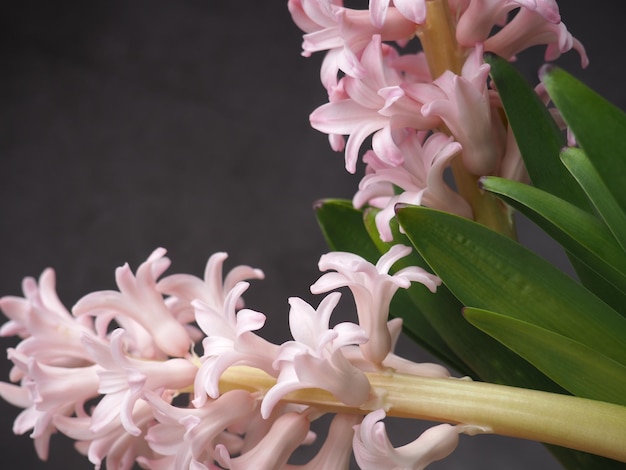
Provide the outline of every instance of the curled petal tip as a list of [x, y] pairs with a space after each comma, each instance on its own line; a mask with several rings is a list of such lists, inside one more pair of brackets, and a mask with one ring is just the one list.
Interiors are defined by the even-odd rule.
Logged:
[[326, 201], [325, 199], [317, 199], [313, 204], [313, 210], [316, 211], [320, 210], [322, 208]]
[[398, 211], [399, 211], [412, 205], [405, 203], [396, 203], [394, 206], [394, 211], [397, 215]]
[[539, 70], [539, 79], [543, 82], [545, 76], [548, 74], [557, 67], [555, 65], [551, 64], [544, 64]]
[[485, 176], [481, 176], [480, 178], [479, 176], [478, 183], [477, 182], [479, 189], [484, 190], [484, 184], [486, 180], [487, 177]]

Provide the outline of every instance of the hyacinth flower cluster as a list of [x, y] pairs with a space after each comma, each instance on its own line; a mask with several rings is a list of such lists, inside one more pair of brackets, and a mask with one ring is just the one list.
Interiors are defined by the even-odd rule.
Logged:
[[[327, 293], [316, 308], [299, 298], [290, 298], [289, 323], [293, 339], [278, 346], [255, 333], [264, 325], [266, 315], [243, 306], [242, 296], [253, 279], [263, 279], [263, 271], [238, 265], [222, 278], [225, 252], [210, 256], [203, 279], [185, 273], [161, 277], [170, 264], [164, 249], [156, 249], [134, 274], [127, 264], [115, 270], [118, 290], [88, 293], [69, 312], [56, 295], [54, 270], [45, 269], [38, 281], [30, 277], [23, 280], [23, 297], [7, 296], [0, 298], [0, 307], [9, 320], [0, 330], [0, 335], [21, 337], [18, 345], [7, 352], [14, 365], [9, 377], [12, 383], [0, 382], [0, 397], [22, 409], [13, 426], [15, 434], [30, 433], [39, 458], [47, 459], [51, 434], [60, 432], [76, 441], [76, 448], [97, 468], [131, 469], [135, 464], [152, 469], [296, 469], [348, 468], [352, 453], [361, 469], [421, 469], [453, 452], [461, 434], [497, 432], [531, 438], [537, 416], [550, 416], [553, 428], [540, 436], [543, 440], [571, 444], [571, 434], [564, 442], [560, 436], [561, 426], [580, 405], [574, 396], [563, 411], [552, 399], [537, 401], [536, 392], [512, 395], [508, 388], [453, 378], [445, 367], [430, 363], [415, 363], [394, 354], [393, 349], [401, 328], [401, 319], [387, 321], [389, 302], [397, 290], [417, 281], [433, 292], [441, 281], [419, 267], [409, 267], [390, 275], [388, 269], [411, 249], [397, 244], [374, 265], [351, 253], [334, 252], [321, 256], [319, 266], [325, 272], [311, 288], [312, 292]], [[388, 415], [443, 421], [404, 446], [393, 447], [382, 420]], [[310, 423], [327, 413], [335, 413], [325, 442], [312, 460], [300, 466], [288, 461], [295, 449], [316, 440]], [[341, 295], [333, 290], [347, 286], [354, 296], [359, 323], [343, 322], [331, 326], [331, 316]], [[583, 418], [593, 425], [605, 420], [611, 406], [585, 409]], [[577, 446], [598, 445], [598, 439], [590, 439], [583, 428], [573, 432]], [[513, 420], [519, 413], [508, 401], [527, 408], [532, 419]], [[615, 444], [611, 439], [603, 445], [609, 448]]]
[[[341, 0], [288, 0], [294, 22], [304, 31], [303, 55], [326, 50], [321, 70], [321, 81], [328, 93], [328, 103], [317, 108], [310, 117], [312, 127], [328, 135], [332, 149], [344, 152], [346, 170], [355, 173], [364, 142], [371, 136], [371, 148], [361, 157], [366, 169], [352, 203], [358, 208], [368, 205], [382, 209], [377, 217], [377, 226], [383, 241], [393, 240], [389, 225], [396, 203], [423, 205], [477, 220], [505, 233], [513, 234], [506, 215], [476, 190], [476, 181], [479, 176], [495, 175], [518, 181], [529, 180], [516, 141], [506, 120], [497, 91], [488, 86], [489, 65], [484, 62], [483, 55], [486, 51], [511, 60], [531, 46], [545, 46], [545, 60], [553, 60], [573, 48], [580, 54], [583, 67], [589, 63], [584, 48], [569, 32], [561, 20], [557, 3], [553, 0], [436, 0], [370, 1], [368, 10], [343, 7]], [[444, 179], [444, 171], [451, 166], [458, 191], [453, 190]], [[421, 52], [410, 52], [416, 37], [421, 43]]]
[[[388, 304], [395, 291], [417, 281], [434, 291], [440, 280], [416, 266], [389, 276], [387, 270], [410, 249], [397, 245], [375, 266], [349, 253], [332, 253], [322, 256], [319, 267], [327, 272], [311, 287], [314, 292], [327, 293], [345, 285], [355, 294], [359, 323], [342, 322], [331, 327], [331, 316], [341, 294], [335, 291], [324, 297], [316, 309], [300, 298], [290, 298], [289, 322], [293, 339], [277, 346], [255, 334], [265, 323], [265, 314], [243, 307], [242, 295], [249, 287], [248, 279], [263, 279], [262, 271], [245, 266], [234, 267], [222, 280], [222, 268], [227, 254], [218, 252], [209, 259], [203, 279], [182, 273], [161, 277], [170, 264], [164, 249], [156, 249], [134, 274], [126, 264], [115, 271], [119, 291], [99, 291], [84, 296], [68, 312], [55, 293], [55, 273], [48, 268], [37, 281], [30, 277], [23, 281], [24, 297], [1, 297], [0, 306], [9, 320], [0, 331], [3, 336], [17, 335], [23, 340], [7, 353], [14, 365], [9, 378], [18, 384], [0, 383], [0, 396], [24, 410], [13, 424], [15, 433], [31, 433], [39, 458], [47, 459], [50, 435], [58, 431], [75, 440], [77, 449], [85, 453], [96, 468], [130, 468], [137, 462], [146, 469], [257, 468], [298, 468], [286, 463], [294, 449], [314, 439], [309, 423], [326, 412], [323, 406], [291, 404], [282, 400], [300, 390], [313, 388], [326, 391], [353, 412], [336, 413], [326, 444], [315, 459], [302, 468], [346, 468], [353, 448], [362, 468], [419, 468], [452, 452], [462, 431], [479, 428], [441, 424], [402, 449], [394, 449], [386, 438], [383, 424], [386, 397], [372, 386], [365, 372], [406, 373], [429, 377], [449, 378], [448, 370], [436, 364], [416, 364], [395, 355], [392, 350], [400, 330], [400, 320], [387, 321]], [[221, 377], [228, 371], [244, 375], [238, 387], [230, 388]], [[258, 374], [272, 386], [254, 386]]]
[[[626, 409], [610, 392], [593, 399], [478, 382], [453, 376], [442, 365], [414, 363], [393, 353], [404, 320], [389, 317], [392, 299], [399, 290], [419, 285], [432, 294], [443, 288], [441, 278], [418, 266], [402, 262], [415, 253], [412, 247], [392, 243], [374, 263], [350, 252], [334, 251], [319, 258], [320, 278], [309, 288], [313, 294], [325, 295], [316, 307], [297, 297], [288, 299], [291, 340], [276, 345], [259, 335], [267, 315], [244, 306], [243, 297], [251, 282], [265, 277], [260, 270], [240, 265], [223, 276], [226, 253], [210, 256], [202, 279], [189, 274], [164, 274], [171, 264], [163, 248], [157, 249], [134, 271], [126, 264], [114, 272], [118, 290], [91, 292], [67, 310], [56, 294], [54, 270], [23, 281], [23, 297], [0, 297], [0, 308], [9, 319], [0, 329], [1, 336], [17, 336], [21, 341], [7, 352], [13, 365], [8, 382], [0, 383], [0, 397], [23, 409], [13, 425], [15, 434], [30, 433], [40, 459], [48, 458], [51, 434], [66, 434], [96, 468], [205, 469], [307, 469], [348, 468], [352, 455], [362, 469], [421, 469], [453, 452], [461, 434], [493, 433], [549, 443], [626, 462], [623, 425]], [[392, 218], [406, 204], [427, 206], [479, 221], [507, 235], [513, 235], [509, 209], [476, 185], [484, 175], [497, 175], [516, 182], [529, 178], [497, 90], [488, 81], [490, 66], [483, 60], [486, 51], [511, 60], [529, 46], [544, 45], [548, 61], [574, 48], [586, 66], [585, 50], [563, 25], [553, 0], [371, 0], [368, 9], [347, 8], [338, 0], [289, 0], [288, 7], [296, 24], [304, 31], [304, 55], [326, 50], [320, 77], [330, 100], [311, 114], [312, 127], [328, 134], [332, 149], [344, 152], [347, 171], [356, 172], [361, 157], [366, 174], [352, 202], [356, 208], [367, 206], [379, 209], [375, 222], [380, 241], [393, 242]], [[619, 380], [622, 341], [613, 332], [623, 327], [604, 303], [588, 302], [616, 328], [598, 329], [608, 337], [603, 366], [609, 377]], [[393, 446], [383, 421], [387, 415], [440, 422], [404, 446]], [[294, 451], [317, 440], [311, 424], [326, 413], [334, 416], [317, 455], [305, 464], [293, 462]], [[343, 288], [351, 291], [356, 322], [332, 321]], [[578, 347], [578, 343], [547, 330], [550, 339]], [[456, 191], [443, 178], [448, 168], [453, 169]], [[423, 52], [408, 52], [417, 36]], [[366, 140], [371, 137], [372, 148], [359, 156]], [[535, 92], [547, 103], [543, 88]]]

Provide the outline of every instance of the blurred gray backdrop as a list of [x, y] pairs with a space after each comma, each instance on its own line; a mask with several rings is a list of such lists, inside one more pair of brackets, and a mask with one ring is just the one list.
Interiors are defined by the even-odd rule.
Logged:
[[[114, 288], [114, 268], [128, 261], [134, 270], [157, 246], [166, 247], [173, 262], [169, 272], [187, 272], [201, 275], [209, 254], [222, 250], [230, 253], [229, 266], [243, 263], [264, 269], [267, 280], [254, 282], [246, 296], [247, 306], [265, 313], [269, 319], [263, 333], [274, 342], [287, 339], [288, 296], [300, 296], [317, 305], [318, 301], [307, 289], [318, 277], [317, 260], [326, 249], [311, 208], [315, 200], [326, 197], [351, 197], [359, 181], [343, 169], [343, 155], [331, 152], [325, 136], [309, 128], [308, 113], [325, 102], [325, 93], [318, 80], [321, 55], [306, 59], [300, 56], [301, 32], [292, 24], [284, 1], [148, 0], [22, 1], [3, 6], [0, 16], [0, 295], [19, 294], [23, 276], [37, 276], [48, 265], [56, 269], [59, 295], [68, 307], [89, 291]], [[626, 106], [623, 42], [620, 1], [562, 1], [562, 15], [571, 32], [585, 44], [592, 62], [588, 70], [581, 71], [577, 55], [570, 53], [558, 62], [622, 108]], [[463, 437], [458, 451], [433, 469], [555, 469], [559, 466], [540, 444], [496, 437]], [[29, 437], [12, 435], [11, 425], [19, 410], [3, 402], [0, 425], [1, 467], [5, 469], [92, 469], [66, 439], [54, 435], [48, 463], [38, 462]], [[521, 221], [521, 240], [556, 263], [563, 263], [563, 255], [531, 225]], [[416, 437], [425, 424], [398, 421], [390, 424], [398, 445]], [[534, 84], [542, 59], [542, 49], [520, 56], [518, 65]], [[414, 360], [429, 359], [420, 349], [404, 340], [400, 351]], [[9, 361], [3, 361], [1, 380], [8, 380]], [[15, 345], [14, 339], [1, 339], [2, 349]]]

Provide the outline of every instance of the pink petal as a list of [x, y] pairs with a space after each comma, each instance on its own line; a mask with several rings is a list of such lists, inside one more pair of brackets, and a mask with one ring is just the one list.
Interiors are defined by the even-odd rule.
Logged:
[[411, 21], [417, 24], [423, 24], [426, 20], [426, 0], [394, 0], [394, 5], [402, 15]]
[[235, 458], [231, 458], [223, 448], [218, 449], [218, 463], [232, 470], [248, 470], [252, 468], [261, 469], [275, 469], [282, 468], [287, 462], [292, 452], [303, 443], [308, 434], [310, 424], [306, 416], [296, 413], [285, 413], [275, 421], [270, 430], [260, 442], [252, 449]]
[[386, 17], [390, 1], [388, 0], [370, 0], [369, 5], [369, 10], [372, 24], [377, 28], [382, 28]]
[[376, 470], [402, 468], [409, 468], [418, 470], [423, 469], [432, 462], [444, 458], [454, 450], [458, 444], [458, 435], [461, 429], [457, 427], [446, 424], [439, 425], [429, 429], [411, 443], [398, 448], [394, 448], [387, 436], [384, 424], [380, 422], [385, 416], [384, 410], [377, 410], [367, 415], [361, 424], [354, 427], [355, 431], [353, 442], [354, 453], [359, 466], [364, 470]]

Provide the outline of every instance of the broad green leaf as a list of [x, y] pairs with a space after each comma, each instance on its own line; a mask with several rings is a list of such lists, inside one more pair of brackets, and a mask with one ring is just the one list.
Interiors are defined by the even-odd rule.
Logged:
[[604, 182], [594, 166], [581, 149], [575, 148], [567, 148], [562, 151], [561, 155], [561, 159], [566, 167], [575, 178], [586, 193], [596, 209], [611, 231], [623, 250], [626, 250], [626, 215], [619, 205], [617, 201]]
[[626, 294], [626, 253], [617, 242], [605, 224], [597, 217], [551, 194], [528, 185], [513, 181], [495, 177], [481, 178], [481, 187], [499, 197], [525, 215], [551, 236], [569, 252], [610, 282]]
[[626, 320], [602, 301], [550, 264], [519, 244], [472, 221], [446, 213], [423, 207], [405, 206], [397, 209], [397, 216], [408, 237], [421, 255], [457, 298], [467, 306], [495, 311], [525, 321], [575, 340], [622, 364], [626, 364]]
[[[317, 218], [329, 247], [334, 251], [345, 251], [354, 253], [375, 264], [383, 253], [379, 250], [370, 237], [365, 227], [363, 217], [363, 211], [355, 209], [350, 201], [338, 200], [327, 200], [319, 202], [315, 207]], [[441, 338], [426, 319], [420, 310], [409, 297], [407, 291], [399, 289], [394, 296], [390, 308], [391, 315], [396, 316], [401, 312], [403, 319], [403, 329], [408, 336], [451, 366], [463, 370], [462, 363]], [[460, 316], [460, 304], [457, 310]]]
[[575, 136], [578, 143], [594, 166], [608, 189], [624, 212], [626, 210], [626, 193], [624, 186], [626, 175], [626, 114], [568, 73], [557, 67], [552, 66], [544, 69], [541, 79], [551, 98]]
[[[562, 392], [560, 388], [527, 362], [515, 354], [507, 348], [503, 348], [504, 353], [496, 353], [491, 345], [495, 340], [485, 335], [485, 341], [475, 340], [479, 331], [474, 329], [475, 333], [468, 333], [462, 330], [457, 321], [459, 315], [454, 315], [454, 309], [444, 309], [440, 303], [440, 316], [435, 310], [431, 319], [436, 327], [440, 327], [440, 332], [448, 332], [450, 336], [442, 335], [452, 347], [458, 347], [457, 352], [475, 369], [482, 370], [478, 375], [481, 379], [496, 382], [514, 384], [528, 388], [535, 388], [549, 391]], [[587, 453], [556, 446], [546, 446], [565, 467], [572, 470], [594, 469], [598, 468], [614, 470], [626, 468], [622, 463]], [[443, 324], [450, 323], [453, 327], [441, 327], [437, 320]], [[502, 370], [507, 375], [505, 379]], [[395, 238], [397, 230], [393, 232]]]
[[587, 210], [591, 207], [583, 192], [569, 173], [560, 162], [559, 152], [565, 145], [565, 138], [546, 107], [518, 70], [509, 61], [488, 52], [485, 56], [485, 60], [491, 67], [490, 75], [495, 84], [528, 172], [534, 185]]
[[[434, 294], [422, 285], [414, 283], [407, 291], [409, 298], [454, 352], [456, 357], [460, 357], [461, 365], [453, 366], [459, 372], [484, 381], [557, 392], [561, 391], [553, 382], [526, 361], [484, 333], [470, 325], [463, 317], [461, 313], [463, 306], [444, 285], [440, 286]], [[365, 224], [373, 240], [377, 245], [381, 253], [386, 252], [391, 245], [380, 240], [375, 223], [376, 210], [370, 209], [365, 212]], [[400, 260], [394, 266], [397, 270], [408, 266], [428, 266], [423, 259], [415, 250], [412, 254]], [[400, 231], [396, 219], [390, 222], [395, 243], [412, 244]], [[413, 310], [408, 310], [408, 313], [399, 313], [406, 322], [412, 314]]]
[[[499, 336], [494, 335], [494, 337], [509, 339], [508, 346], [520, 353], [525, 352], [529, 360], [534, 359], [540, 361], [548, 360], [548, 370], [544, 370], [560, 371], [565, 374], [569, 374], [567, 381], [583, 382], [588, 371], [592, 374], [597, 374], [596, 364], [592, 359], [594, 352], [589, 356], [584, 355], [584, 347], [573, 354], [580, 356], [581, 364], [577, 364], [568, 357], [561, 361], [560, 355], [569, 356], [568, 340], [558, 344], [556, 348], [550, 342], [550, 333], [546, 336], [540, 334], [544, 341], [548, 341], [545, 348], [524, 334], [524, 326], [509, 324], [518, 320], [504, 317], [506, 326], [495, 325]], [[593, 469], [614, 470], [626, 468], [626, 464], [588, 453], [551, 445], [545, 445], [561, 463], [566, 468], [574, 470]], [[616, 364], [602, 355], [601, 361], [609, 364], [613, 374], [617, 373], [617, 379], [622, 385], [625, 379], [624, 372], [617, 370], [622, 366], [612, 367]], [[604, 392], [612, 397], [616, 396], [620, 402], [624, 401], [624, 392], [617, 394], [611, 389], [611, 383], [609, 387], [604, 387]], [[482, 310], [466, 308], [463, 312], [471, 322], [472, 312], [479, 312], [473, 316], [478, 316]], [[590, 386], [593, 396], [600, 395], [596, 386], [593, 382]], [[574, 343], [574, 348], [580, 348], [579, 343]], [[532, 327], [531, 331], [536, 332], [538, 327]], [[557, 342], [561, 341], [563, 337], [557, 336]], [[580, 384], [575, 383], [573, 387], [580, 388]], [[602, 377], [603, 383], [606, 383], [607, 377]], [[493, 329], [492, 324], [488, 328]], [[507, 331], [508, 327], [513, 329]]]
[[626, 302], [626, 294], [616, 288], [599, 275], [585, 264], [570, 253], [568, 253], [569, 260], [574, 268], [582, 285], [591, 291], [595, 295], [604, 301], [616, 311], [621, 313], [626, 316], [625, 310]]
[[[535, 186], [561, 197], [585, 210], [593, 211], [584, 194], [564, 171], [564, 167], [557, 162], [559, 150], [565, 145], [565, 140], [546, 108], [516, 68], [506, 60], [487, 53], [484, 60], [491, 65], [491, 76], [496, 85], [503, 103], [506, 114], [517, 141], [528, 172]], [[552, 446], [547, 446], [568, 469], [603, 469], [626, 468], [626, 465], [585, 453]], [[623, 296], [602, 278], [572, 255], [570, 259], [582, 283], [597, 295], [601, 296], [615, 306], [624, 305]]]
[[[546, 107], [518, 70], [506, 60], [492, 54], [485, 54], [485, 61], [491, 65], [491, 76], [496, 86], [531, 180], [535, 186], [559, 197], [589, 212], [593, 212], [592, 207], [584, 192], [560, 162], [559, 153], [566, 142], [564, 136], [555, 123]], [[614, 306], [622, 304], [622, 293], [608, 285], [604, 279], [574, 256], [570, 256], [570, 260], [582, 283], [590, 290]]]
[[390, 307], [390, 318], [403, 318], [403, 330], [405, 334], [415, 342], [424, 348], [460, 374], [472, 376], [474, 375], [468, 367], [449, 346], [439, 333], [428, 320], [424, 312], [424, 305], [417, 304], [410, 292], [411, 288], [406, 290], [402, 289], [397, 291], [392, 300]]
[[527, 360], [571, 393], [577, 396], [614, 403], [626, 406], [626, 367], [574, 340], [537, 326], [508, 316], [481, 309], [465, 308], [464, 315], [469, 322], [496, 339]]

